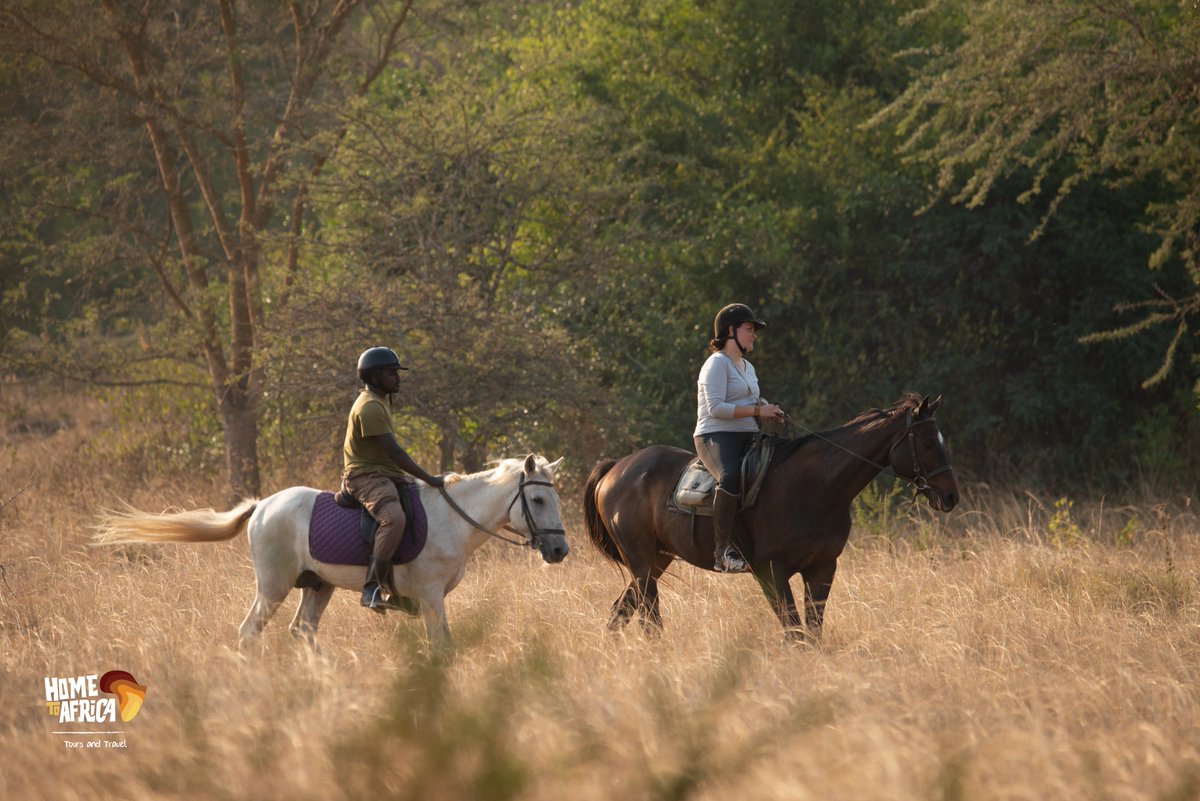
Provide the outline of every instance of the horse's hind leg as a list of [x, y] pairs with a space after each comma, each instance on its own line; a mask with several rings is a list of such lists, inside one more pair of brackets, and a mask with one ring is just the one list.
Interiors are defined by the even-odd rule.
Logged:
[[333, 594], [335, 587], [331, 584], [322, 582], [318, 587], [304, 587], [302, 594], [302, 598], [295, 615], [289, 627], [290, 633], [298, 639], [303, 638], [314, 652], [318, 651], [316, 640], [316, 634], [320, 619], [327, 605]]
[[657, 634], [663, 631], [663, 622], [660, 610], [657, 576], [652, 576], [645, 581], [640, 610], [642, 614], [642, 622], [645, 629], [650, 632]]
[[638, 600], [636, 580], [631, 580], [624, 591], [613, 604], [613, 610], [608, 625], [609, 630], [616, 630], [629, 622], [638, 609]]
[[261, 633], [266, 624], [292, 589], [294, 578], [288, 581], [277, 571], [261, 571], [256, 564], [257, 594], [246, 617], [239, 628], [239, 652], [245, 653]]
[[264, 596], [260, 590], [239, 629], [239, 652], [247, 653], [249, 648], [261, 633], [267, 622], [271, 618], [282, 602], [283, 598]]
[[663, 621], [660, 609], [658, 580], [674, 560], [675, 554], [660, 552], [656, 557], [654, 565], [644, 582], [640, 608], [644, 625], [656, 632], [661, 632], [663, 628]]
[[663, 624], [659, 603], [658, 579], [675, 558], [673, 554], [660, 553], [656, 558], [652, 567], [631, 579], [626, 589], [613, 605], [613, 612], [609, 622], [610, 631], [628, 623], [635, 613], [640, 613], [642, 622], [647, 629], [656, 632], [661, 632]]
[[613, 611], [607, 628], [614, 631], [627, 624], [637, 613], [641, 612], [641, 621], [645, 627], [656, 632], [661, 631], [663, 623], [659, 609], [657, 580], [635, 578], [630, 581], [625, 590], [613, 605]]

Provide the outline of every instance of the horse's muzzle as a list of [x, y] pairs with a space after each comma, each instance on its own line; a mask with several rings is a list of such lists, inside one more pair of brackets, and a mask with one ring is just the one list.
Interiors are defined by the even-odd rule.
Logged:
[[546, 563], [555, 564], [562, 562], [570, 552], [566, 536], [562, 534], [543, 534], [540, 538], [540, 551]]
[[959, 498], [957, 490], [952, 490], [945, 492], [941, 491], [937, 487], [930, 485], [925, 488], [922, 492], [927, 498], [931, 507], [944, 513], [949, 512], [957, 506]]

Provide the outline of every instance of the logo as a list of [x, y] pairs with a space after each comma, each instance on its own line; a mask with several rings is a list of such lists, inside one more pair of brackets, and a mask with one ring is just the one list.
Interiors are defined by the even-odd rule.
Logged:
[[45, 697], [48, 714], [56, 718], [59, 723], [93, 723], [116, 722], [118, 712], [122, 721], [129, 722], [137, 715], [145, 699], [147, 688], [139, 683], [129, 672], [109, 671], [98, 677], [94, 674], [71, 677], [44, 677]]

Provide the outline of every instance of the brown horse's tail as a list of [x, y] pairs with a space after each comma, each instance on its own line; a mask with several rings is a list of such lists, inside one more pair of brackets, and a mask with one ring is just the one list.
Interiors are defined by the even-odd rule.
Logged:
[[111, 512], [101, 520], [93, 537], [95, 544], [155, 543], [162, 542], [214, 542], [232, 539], [243, 531], [258, 502], [249, 498], [228, 512], [219, 513], [210, 508], [191, 511], [170, 512], [159, 514], [141, 512], [131, 507], [122, 512]]
[[616, 459], [607, 459], [595, 464], [586, 482], [584, 494], [584, 517], [589, 536], [595, 547], [613, 561], [619, 564], [625, 563], [619, 547], [601, 516], [596, 501], [596, 490], [599, 483], [608, 473], [616, 463]]

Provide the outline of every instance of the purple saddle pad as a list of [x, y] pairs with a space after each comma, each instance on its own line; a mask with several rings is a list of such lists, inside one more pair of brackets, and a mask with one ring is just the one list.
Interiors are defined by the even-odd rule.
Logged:
[[[360, 534], [360, 508], [349, 509], [336, 505], [332, 492], [322, 492], [317, 496], [310, 519], [309, 542], [310, 553], [314, 559], [328, 564], [367, 565], [372, 552]], [[412, 519], [406, 525], [406, 531], [392, 560], [392, 564], [404, 564], [412, 561], [420, 554], [427, 540], [427, 517], [416, 486], [408, 488], [412, 505]]]

